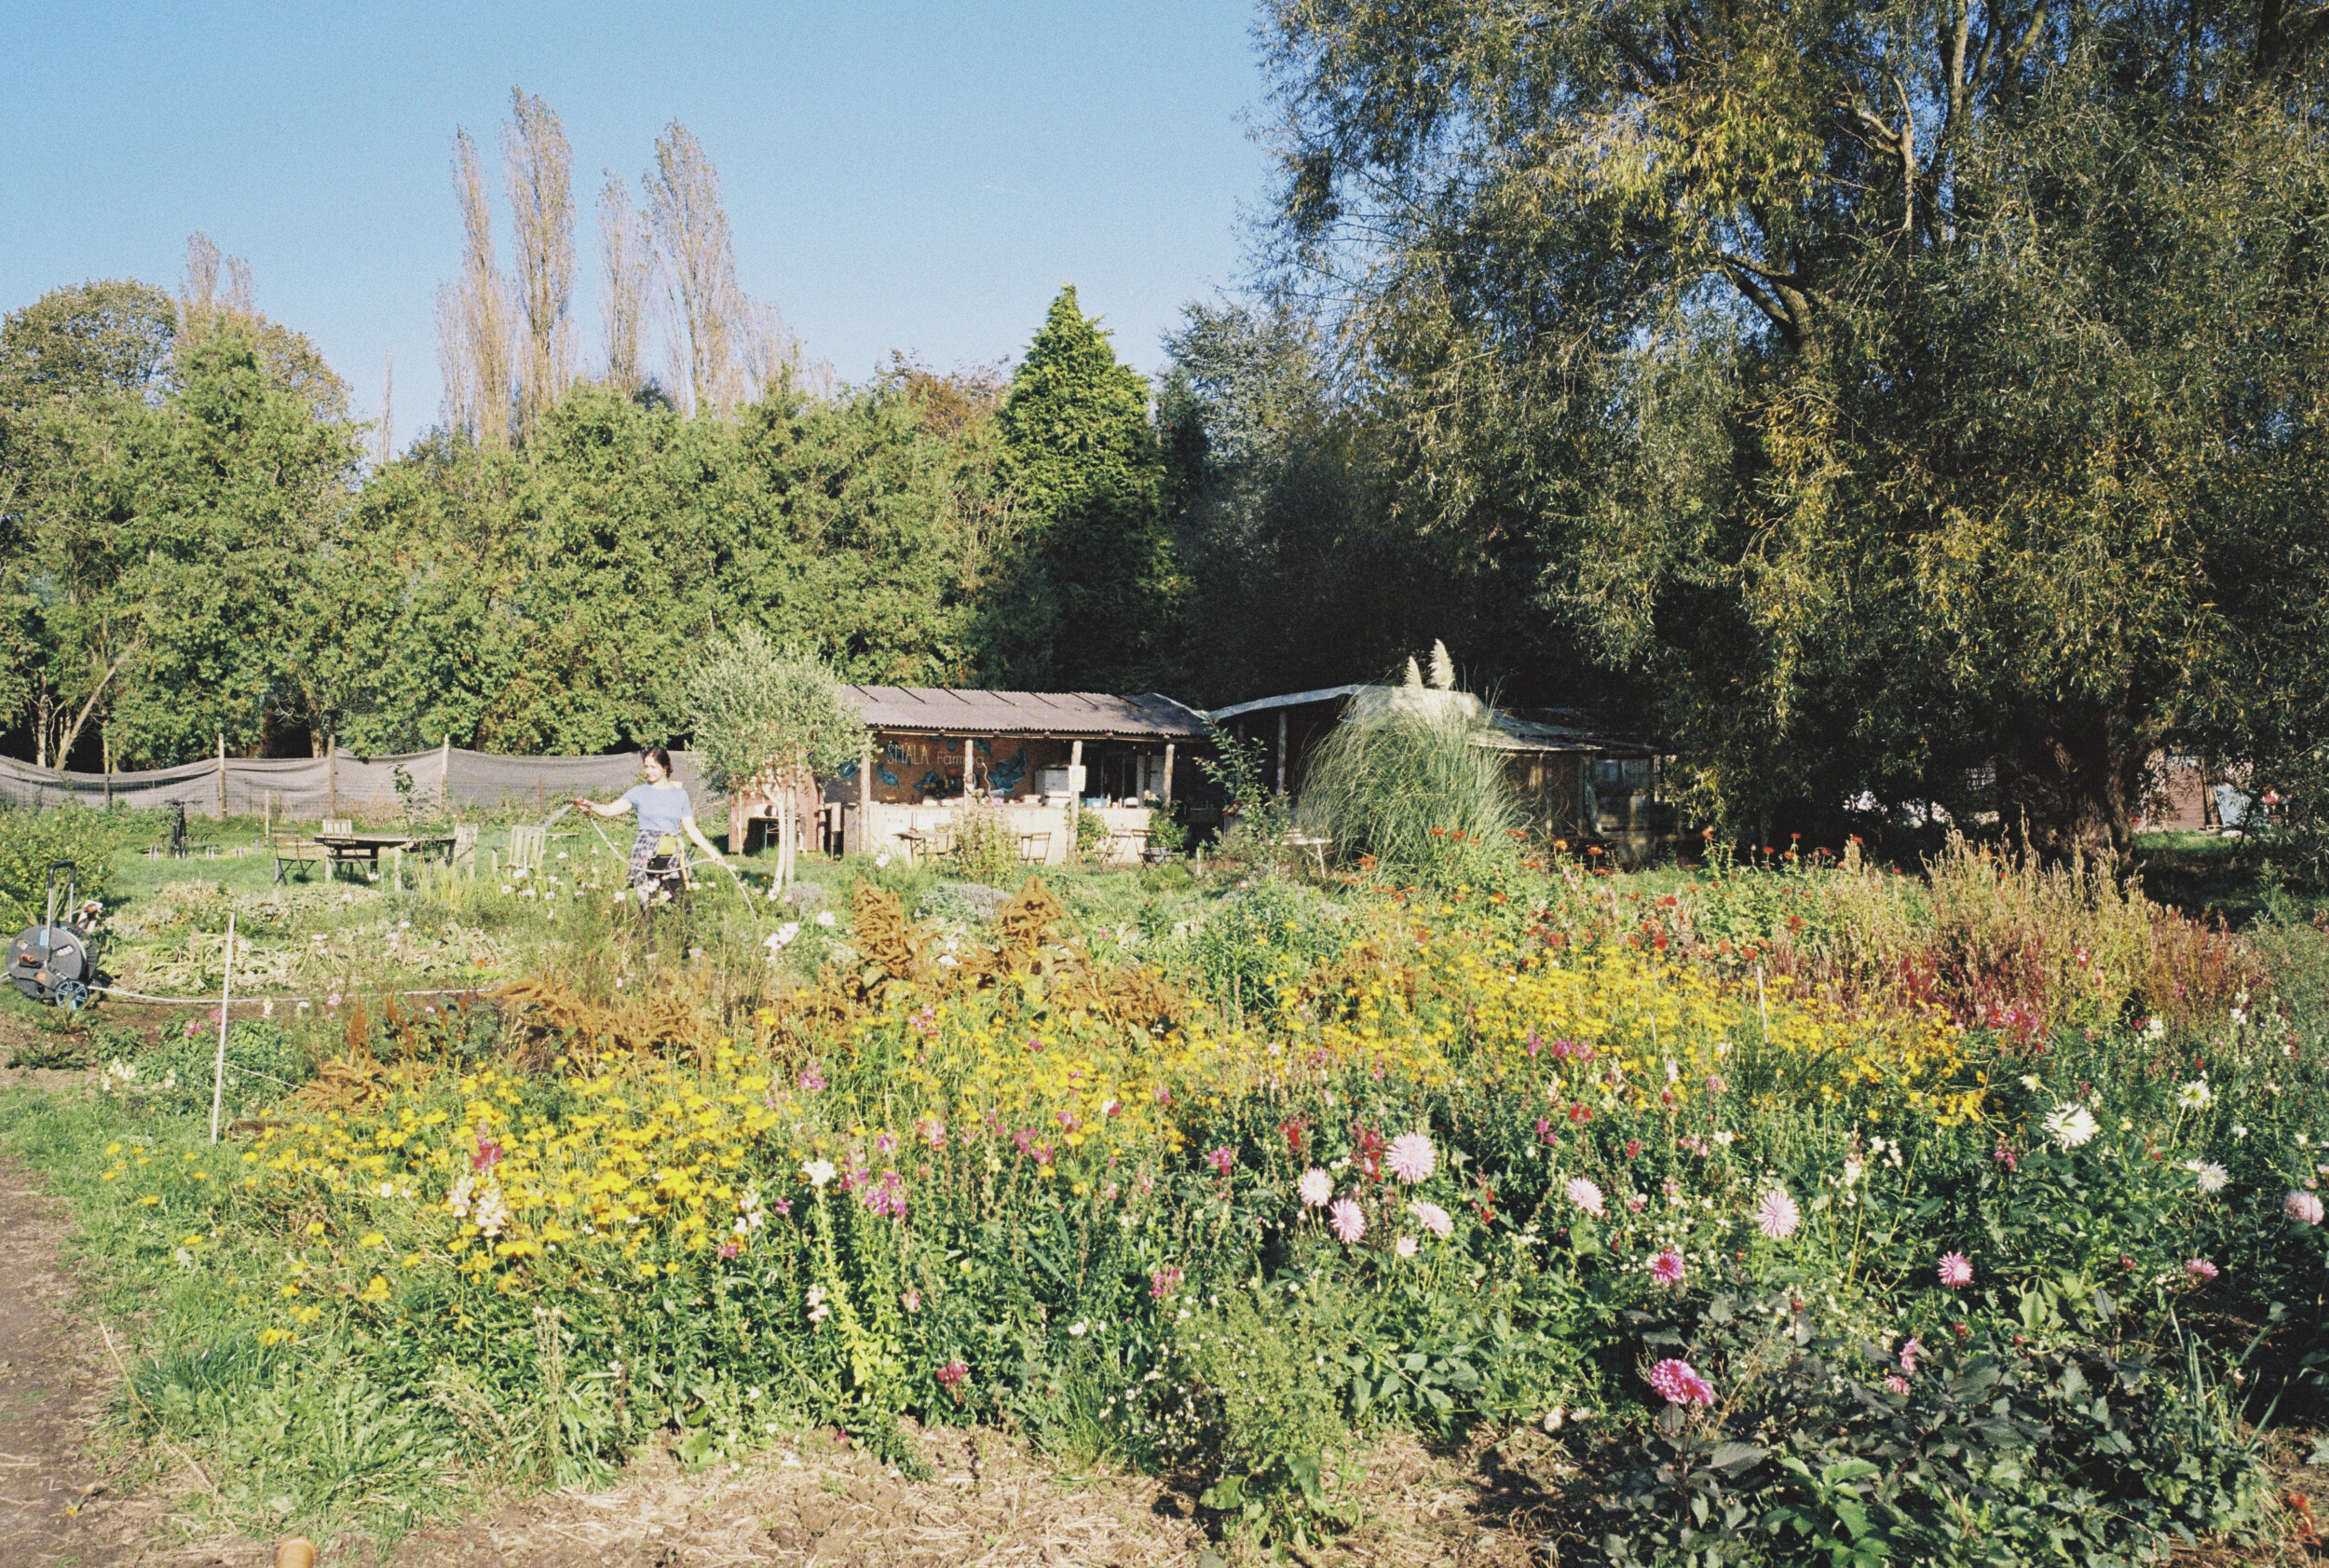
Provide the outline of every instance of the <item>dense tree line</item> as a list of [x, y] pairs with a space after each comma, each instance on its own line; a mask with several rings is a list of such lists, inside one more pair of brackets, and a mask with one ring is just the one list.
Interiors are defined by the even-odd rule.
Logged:
[[[1841, 825], [1846, 804], [1989, 806], [2047, 850], [2123, 843], [2157, 749], [2200, 750], [2309, 803], [2329, 799], [2325, 397], [2329, 382], [2329, 19], [2284, 5], [1827, 0], [1818, 5], [1522, 6], [1504, 0], [1269, 0], [1263, 20], [1282, 170], [1261, 275], [1246, 297], [1191, 305], [1151, 387], [1066, 291], [1012, 370], [937, 373], [904, 358], [863, 386], [834, 388], [736, 284], [715, 170], [683, 126], [667, 128], [636, 210], [612, 175], [599, 201], [607, 316], [603, 373], [572, 371], [566, 153], [553, 114], [519, 93], [502, 143], [520, 239], [515, 278], [497, 272], [475, 145], [456, 147], [468, 250], [441, 303], [449, 401], [434, 431], [366, 464], [338, 382], [300, 337], [256, 314], [245, 271], [197, 253], [177, 301], [133, 283], [57, 290], [0, 329], [0, 507], [11, 609], [0, 697], [38, 755], [92, 757], [93, 731], [124, 761], [306, 743], [585, 750], [679, 736], [679, 682], [701, 639], [746, 621], [816, 647], [860, 680], [1169, 691], [1203, 704], [1381, 675], [1437, 636], [1509, 702], [1600, 706], [1670, 739], [1693, 808], [1755, 831]], [[665, 374], [644, 362], [652, 279], [667, 302]]]

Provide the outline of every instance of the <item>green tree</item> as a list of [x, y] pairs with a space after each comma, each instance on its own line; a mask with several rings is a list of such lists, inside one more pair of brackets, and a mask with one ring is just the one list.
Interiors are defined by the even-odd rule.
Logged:
[[2146, 754], [2220, 701], [2242, 632], [2225, 607], [2286, 620], [2288, 586], [2259, 576], [2259, 540], [2318, 528], [2289, 509], [2320, 487], [2322, 25], [2270, 0], [2241, 6], [1881, 4], [1522, 7], [1501, 0], [1280, 0], [1270, 8], [1271, 65], [1285, 109], [1278, 258], [1289, 284], [1351, 303], [1337, 320], [1345, 378], [1375, 417], [1406, 515], [1497, 553], [1532, 540], [1543, 605], [1591, 639], [1604, 661], [1654, 673], [1711, 805], [1754, 821], [1796, 801], [1828, 811], [1861, 789], [1890, 802], [1947, 796], [1969, 766], [1995, 762], [2007, 821], [2047, 849], [2122, 842]]
[[1013, 581], [987, 612], [995, 642], [1003, 648], [1010, 678], [1026, 685], [1137, 691], [1168, 685], [1176, 673], [1175, 641], [1185, 594], [1164, 511], [1164, 459], [1149, 414], [1149, 388], [1138, 373], [1120, 363], [1098, 321], [1081, 313], [1072, 286], [1059, 293], [1012, 380], [1000, 410], [1003, 482], [1015, 495], [1022, 523]]
[[[857, 757], [865, 733], [862, 720], [841, 697], [834, 672], [822, 659], [799, 648], [780, 645], [749, 621], [709, 643], [687, 681], [687, 723], [709, 784], [727, 792], [759, 780], [782, 797]], [[795, 859], [794, 811], [779, 812], [783, 828], [778, 876], [780, 886], [791, 882]]]
[[142, 395], [157, 389], [167, 375], [177, 321], [176, 307], [163, 291], [133, 280], [101, 280], [56, 289], [0, 320], [0, 406], [17, 408], [52, 397], [85, 397], [118, 393]]

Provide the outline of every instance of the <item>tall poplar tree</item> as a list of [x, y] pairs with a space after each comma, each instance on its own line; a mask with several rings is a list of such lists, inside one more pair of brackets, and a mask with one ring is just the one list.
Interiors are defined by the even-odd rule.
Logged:
[[1000, 411], [1005, 482], [1016, 495], [1023, 525], [1015, 586], [993, 608], [995, 642], [1008, 648], [1012, 678], [1027, 685], [1141, 692], [1169, 685], [1176, 674], [1175, 637], [1186, 585], [1174, 559], [1164, 509], [1164, 459], [1151, 420], [1146, 378], [1119, 361], [1098, 321], [1081, 313], [1073, 286], [1063, 287], [1014, 376]]

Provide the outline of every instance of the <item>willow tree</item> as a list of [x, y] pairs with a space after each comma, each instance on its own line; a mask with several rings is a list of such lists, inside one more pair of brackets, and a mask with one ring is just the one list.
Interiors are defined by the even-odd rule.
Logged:
[[727, 793], [751, 786], [782, 804], [779, 885], [790, 884], [797, 857], [797, 793], [813, 784], [816, 774], [829, 772], [858, 757], [865, 731], [862, 721], [841, 697], [834, 672], [812, 653], [776, 642], [749, 622], [710, 644], [687, 685], [687, 709], [694, 747], [709, 783]]
[[2227, 702], [2227, 678], [2276, 678], [2229, 656], [2249, 617], [2290, 614], [2289, 536], [2318, 546], [2323, 327], [2322, 14], [2264, 0], [2226, 7], [2123, 3], [1522, 4], [1510, 0], [1274, 0], [1268, 25], [1284, 178], [1275, 217], [1281, 282], [1336, 319], [1348, 382], [1380, 420], [1414, 523], [1546, 563], [1540, 595], [1614, 664], [1655, 672], [1710, 805], [1751, 818], [1790, 801], [1947, 797], [1970, 767], [1995, 763], [2006, 818], [2045, 849], [2123, 841], [2148, 752]]

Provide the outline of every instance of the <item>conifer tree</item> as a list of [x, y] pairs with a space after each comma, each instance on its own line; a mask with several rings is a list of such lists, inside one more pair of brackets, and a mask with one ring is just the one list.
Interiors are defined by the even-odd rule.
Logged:
[[1012, 677], [1026, 683], [1099, 690], [1141, 691], [1161, 689], [1174, 677], [1171, 634], [1184, 595], [1164, 518], [1163, 454], [1149, 417], [1149, 389], [1144, 376], [1119, 361], [1098, 321], [1081, 313], [1072, 285], [1062, 289], [1010, 386], [1000, 415], [1004, 442], [1003, 472], [1026, 520], [1016, 593], [1009, 596]]

